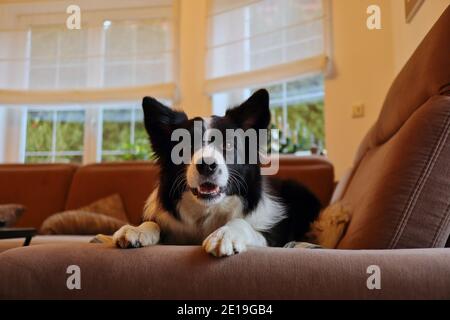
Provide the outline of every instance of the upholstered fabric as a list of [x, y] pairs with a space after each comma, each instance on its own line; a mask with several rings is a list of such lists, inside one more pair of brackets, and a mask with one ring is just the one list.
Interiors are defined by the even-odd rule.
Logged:
[[158, 169], [150, 162], [125, 162], [123, 163], [106, 163], [89, 165], [81, 167], [74, 176], [66, 206], [66, 210], [73, 210], [87, 205], [101, 198], [117, 193], [121, 196], [129, 221], [134, 224], [138, 224], [141, 222], [143, 209], [146, 200], [157, 183]]
[[[388, 299], [450, 299], [450, 249], [359, 251], [308, 249], [253, 248], [246, 252], [232, 257], [219, 259], [206, 254], [200, 247], [180, 246], [157, 246], [127, 250], [96, 244], [35, 245], [34, 246], [9, 250], [0, 254], [0, 273], [2, 277], [0, 284], [0, 299], [40, 298], [73, 299], [90, 298], [157, 299]], [[69, 290], [66, 286], [68, 276], [66, 272], [69, 265], [78, 265], [81, 271], [81, 290]], [[379, 266], [381, 274], [381, 290], [369, 290], [366, 283], [370, 275], [366, 272], [371, 265]]]
[[411, 117], [393, 138], [387, 142], [369, 151], [362, 159], [341, 201], [351, 209], [352, 217], [346, 233], [338, 247], [355, 249], [443, 247], [450, 233], [449, 225], [450, 185], [450, 146], [448, 142], [450, 119], [450, 97], [434, 97]]
[[18, 220], [25, 210], [25, 207], [21, 205], [15, 204], [0, 204], [0, 227], [10, 227], [14, 226], [17, 220]]
[[324, 206], [328, 205], [330, 201], [334, 188], [334, 170], [333, 166], [326, 158], [318, 156], [303, 157], [289, 156], [280, 156], [279, 170], [276, 176], [283, 179], [292, 179], [306, 186], [318, 197], [322, 204]]
[[67, 197], [72, 177], [78, 166], [74, 165], [53, 164], [43, 165], [14, 165], [0, 165], [0, 203], [18, 203], [25, 206], [27, 210], [14, 226], [19, 227], [33, 227], [38, 228], [45, 219], [52, 214], [64, 210]]
[[364, 139], [357, 154], [351, 178], [340, 201], [352, 210], [352, 218], [347, 231], [337, 248], [358, 249], [444, 247], [450, 234], [450, 96], [447, 89], [450, 82], [450, 44], [448, 38], [450, 27], [450, 6], [426, 37], [394, 82], [390, 89], [378, 120]]

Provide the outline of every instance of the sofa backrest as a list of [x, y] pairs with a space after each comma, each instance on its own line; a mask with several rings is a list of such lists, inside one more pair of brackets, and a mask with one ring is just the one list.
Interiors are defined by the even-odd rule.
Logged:
[[353, 215], [346, 233], [337, 248], [360, 249], [430, 247], [444, 247], [450, 233], [450, 42], [450, 5], [423, 41], [395, 80], [387, 96], [378, 119], [361, 144], [355, 160], [353, 172], [340, 202], [344, 204]]
[[0, 165], [0, 204], [12, 203], [23, 204], [26, 208], [26, 212], [18, 221], [16, 227], [39, 227], [44, 220], [53, 213], [64, 210], [72, 178], [78, 166], [74, 165], [59, 164], [27, 165]]
[[[51, 214], [65, 210], [75, 209], [89, 204], [101, 198], [117, 193], [121, 196], [130, 222], [136, 224], [141, 222], [143, 208], [146, 200], [158, 181], [158, 168], [150, 162], [122, 162], [120, 163], [103, 163], [81, 166], [52, 164], [48, 165], [0, 165], [0, 203], [17, 203], [26, 205], [28, 210], [19, 221], [20, 226], [40, 227], [41, 223]], [[334, 187], [334, 170], [330, 162], [323, 157], [281, 157], [278, 176], [282, 178], [293, 179], [304, 184], [316, 194], [324, 206], [328, 204]]]
[[158, 173], [157, 167], [149, 162], [123, 162], [121, 163], [102, 163], [83, 166], [78, 169], [74, 176], [65, 208], [66, 210], [75, 209], [87, 205], [101, 198], [117, 193], [121, 196], [129, 221], [134, 224], [140, 223], [144, 205], [146, 200], [151, 192], [154, 188], [157, 181]]
[[280, 156], [279, 169], [276, 177], [283, 179], [291, 179], [303, 184], [311, 190], [318, 198], [324, 207], [328, 205], [334, 190], [335, 185], [334, 180], [334, 167], [327, 159], [321, 156], [313, 156], [303, 157], [284, 155], [285, 156]]

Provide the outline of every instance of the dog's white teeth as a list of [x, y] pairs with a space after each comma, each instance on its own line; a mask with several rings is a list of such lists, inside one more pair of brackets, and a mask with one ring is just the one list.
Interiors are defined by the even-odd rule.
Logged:
[[210, 186], [204, 186], [202, 185], [198, 187], [197, 190], [200, 194], [207, 195], [215, 194], [220, 192], [220, 188], [217, 186], [212, 187]]

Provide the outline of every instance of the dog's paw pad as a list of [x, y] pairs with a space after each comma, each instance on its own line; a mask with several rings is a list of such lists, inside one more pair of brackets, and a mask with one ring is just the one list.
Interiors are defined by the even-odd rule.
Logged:
[[203, 243], [203, 247], [205, 251], [217, 257], [230, 256], [234, 254], [242, 252], [246, 250], [246, 244], [243, 238], [237, 233], [227, 226], [225, 226], [220, 228], [214, 232], [205, 239]]

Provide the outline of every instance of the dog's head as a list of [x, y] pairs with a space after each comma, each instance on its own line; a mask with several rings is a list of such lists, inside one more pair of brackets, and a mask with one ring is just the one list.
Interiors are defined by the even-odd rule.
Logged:
[[203, 118], [197, 117], [189, 120], [184, 112], [174, 110], [165, 106], [153, 98], [145, 97], [143, 101], [144, 119], [146, 129], [149, 135], [153, 150], [161, 170], [160, 188], [167, 200], [179, 199], [184, 192], [191, 192], [195, 199], [206, 206], [218, 203], [227, 196], [234, 195], [248, 196], [249, 191], [258, 189], [254, 184], [260, 184], [260, 174], [259, 147], [267, 141], [261, 141], [260, 130], [267, 129], [270, 122], [269, 95], [266, 90], [259, 90], [239, 106], [228, 110], [223, 117], [214, 116], [209, 118]]

